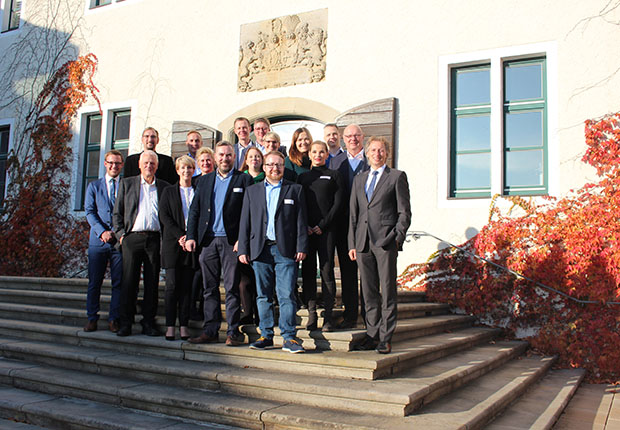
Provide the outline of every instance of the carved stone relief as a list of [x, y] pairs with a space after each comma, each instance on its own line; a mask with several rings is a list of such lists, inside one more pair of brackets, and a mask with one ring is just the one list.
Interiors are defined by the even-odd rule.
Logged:
[[327, 27], [327, 9], [320, 10], [281, 17], [254, 23], [242, 25], [240, 36], [240, 54], [238, 78], [238, 91], [242, 92], [307, 83], [318, 82], [325, 80]]

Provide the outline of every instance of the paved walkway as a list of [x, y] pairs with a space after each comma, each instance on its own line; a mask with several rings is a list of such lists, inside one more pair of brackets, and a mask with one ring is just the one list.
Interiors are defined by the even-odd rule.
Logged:
[[567, 408], [554, 427], [554, 430], [620, 430], [620, 385], [590, 384], [582, 384], [569, 404]]

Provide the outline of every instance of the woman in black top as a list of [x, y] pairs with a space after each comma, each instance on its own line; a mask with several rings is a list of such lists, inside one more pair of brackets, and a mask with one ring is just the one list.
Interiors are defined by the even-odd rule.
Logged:
[[306, 199], [308, 230], [308, 253], [302, 264], [303, 292], [304, 303], [307, 303], [309, 315], [307, 330], [317, 330], [316, 293], [316, 273], [317, 267], [316, 260], [317, 252], [319, 257], [322, 291], [325, 311], [324, 318], [323, 331], [332, 331], [334, 327], [332, 315], [336, 289], [334, 271], [335, 238], [334, 231], [334, 226], [338, 225], [337, 218], [342, 213], [341, 209], [344, 197], [343, 184], [338, 171], [328, 169], [325, 165], [329, 152], [326, 143], [319, 141], [314, 141], [311, 146], [309, 152], [312, 167], [310, 171], [303, 173], [299, 176], [298, 181], [303, 187]]
[[159, 217], [162, 229], [162, 265], [166, 270], [165, 305], [165, 313], [167, 330], [165, 336], [166, 340], [175, 340], [175, 326], [177, 315], [179, 320], [181, 339], [185, 340], [189, 338], [189, 331], [188, 326], [190, 307], [190, 299], [196, 263], [194, 253], [189, 253], [184, 250], [188, 212], [194, 193], [192, 178], [195, 168], [195, 161], [185, 154], [176, 160], [176, 170], [179, 177], [179, 183], [165, 188], [159, 202]]

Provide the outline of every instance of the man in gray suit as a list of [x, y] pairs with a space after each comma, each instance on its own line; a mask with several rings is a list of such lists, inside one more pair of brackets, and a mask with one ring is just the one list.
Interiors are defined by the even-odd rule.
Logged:
[[353, 346], [353, 350], [367, 350], [376, 349], [378, 353], [386, 354], [391, 352], [391, 341], [396, 325], [397, 316], [396, 263], [398, 251], [402, 248], [411, 219], [409, 186], [405, 172], [387, 167], [388, 143], [386, 139], [374, 136], [369, 139], [365, 150], [370, 169], [355, 177], [352, 186], [350, 203], [349, 254], [351, 260], [357, 261], [361, 276], [363, 293], [365, 301], [367, 333], [365, 338]]
[[158, 205], [164, 188], [171, 184], [161, 179], [156, 179], [155, 175], [158, 165], [158, 157], [154, 151], [146, 150], [139, 157], [139, 164], [140, 175], [122, 179], [120, 184], [113, 214], [114, 233], [119, 240], [123, 261], [123, 272], [120, 297], [120, 326], [117, 336], [127, 336], [131, 334], [140, 277], [140, 268], [144, 266], [144, 290], [142, 308], [142, 333], [151, 336], [160, 336], [159, 332], [155, 326], [155, 319], [158, 302], [158, 286], [160, 266], [160, 227], [158, 215]]

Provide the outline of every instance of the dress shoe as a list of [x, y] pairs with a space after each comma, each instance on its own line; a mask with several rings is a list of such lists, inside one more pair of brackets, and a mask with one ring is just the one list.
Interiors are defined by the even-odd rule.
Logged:
[[227, 336], [226, 342], [226, 346], [237, 346], [243, 344], [245, 341], [245, 336], [241, 333], [238, 332], [234, 334]]
[[218, 340], [217, 336], [215, 337], [208, 336], [207, 334], [203, 333], [200, 336], [192, 338], [189, 338], [189, 342], [193, 344], [197, 344], [214, 343], [218, 342]]
[[188, 340], [190, 337], [188, 329], [186, 326], [182, 326], [180, 329], [180, 336], [181, 340]]
[[110, 331], [114, 333], [117, 333], [119, 329], [119, 325], [117, 320], [112, 320], [111, 322], [110, 320], [108, 326]]
[[380, 342], [376, 348], [376, 351], [381, 354], [389, 354], [391, 351], [391, 344], [388, 342]]
[[116, 335], [122, 337], [129, 336], [132, 334], [132, 330], [131, 326], [121, 326], [117, 332], [116, 331]]
[[161, 336], [162, 333], [155, 327], [149, 324], [144, 324], [142, 330], [142, 334], [149, 336], [155, 337], [157, 336]]
[[97, 330], [97, 320], [89, 320], [85, 326], [84, 325], [83, 331], [88, 332], [92, 332]]
[[338, 325], [338, 329], [342, 330], [346, 330], [353, 329], [357, 328], [357, 323], [354, 321], [344, 320]]
[[354, 351], [368, 351], [377, 348], [378, 342], [374, 339], [367, 335], [362, 340], [353, 344], [351, 349]]

